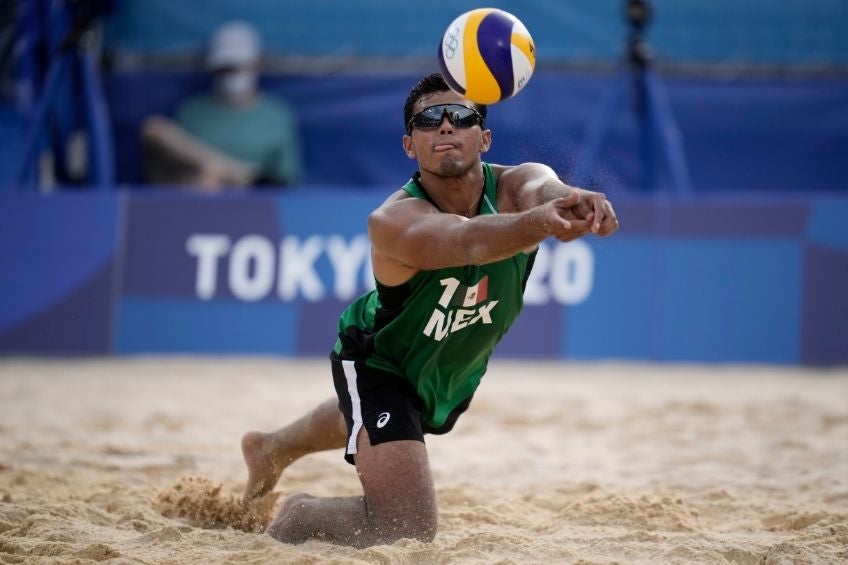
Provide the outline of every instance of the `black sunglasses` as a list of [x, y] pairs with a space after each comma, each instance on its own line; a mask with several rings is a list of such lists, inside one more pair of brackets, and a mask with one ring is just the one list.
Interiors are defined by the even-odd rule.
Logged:
[[461, 128], [469, 128], [479, 124], [483, 128], [485, 120], [475, 109], [459, 104], [440, 104], [428, 107], [417, 113], [412, 116], [407, 125], [407, 130], [410, 134], [413, 127], [422, 130], [432, 130], [439, 127], [445, 115], [447, 115], [449, 121], [454, 127]]

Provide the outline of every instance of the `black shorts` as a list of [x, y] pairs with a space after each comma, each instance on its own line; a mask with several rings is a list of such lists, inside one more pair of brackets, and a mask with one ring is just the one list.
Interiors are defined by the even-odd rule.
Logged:
[[443, 425], [435, 429], [422, 422], [422, 403], [414, 387], [407, 381], [396, 374], [369, 367], [363, 361], [342, 360], [334, 352], [330, 357], [335, 388], [339, 399], [339, 407], [344, 416], [348, 431], [348, 441], [345, 452], [345, 460], [354, 465], [353, 456], [356, 452], [356, 440], [360, 427], [366, 428], [371, 445], [401, 440], [411, 440], [424, 441], [424, 434], [444, 434], [451, 431], [460, 415], [469, 407], [472, 397], [467, 398], [452, 411]]

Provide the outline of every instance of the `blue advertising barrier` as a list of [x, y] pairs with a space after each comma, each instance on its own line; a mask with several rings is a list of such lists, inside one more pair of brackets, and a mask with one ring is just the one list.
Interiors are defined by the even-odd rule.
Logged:
[[[373, 285], [365, 223], [368, 212], [391, 190], [324, 190], [311, 188], [278, 194], [264, 193], [215, 197], [165, 192], [76, 193], [44, 196], [23, 194], [0, 195], [0, 352], [7, 354], [124, 354], [173, 352], [326, 355], [334, 343], [338, 315], [350, 300]], [[500, 357], [830, 364], [848, 363], [848, 197], [825, 195], [775, 199], [715, 198], [679, 202], [647, 197], [614, 198], [622, 226], [614, 237], [603, 239], [591, 236], [567, 244], [544, 242], [525, 293], [526, 309], [497, 352]]]
[[47, 197], [36, 194], [19, 193], [0, 196], [0, 351], [20, 353], [109, 353], [112, 349], [112, 318], [114, 309], [120, 252], [119, 246], [120, 200], [112, 193], [58, 194]]

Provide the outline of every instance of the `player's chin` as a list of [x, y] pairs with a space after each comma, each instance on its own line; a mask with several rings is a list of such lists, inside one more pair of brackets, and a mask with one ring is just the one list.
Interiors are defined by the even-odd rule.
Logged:
[[470, 164], [465, 161], [461, 156], [448, 154], [451, 152], [447, 152], [441, 155], [436, 154], [436, 163], [435, 170], [438, 175], [444, 177], [463, 176], [470, 168]]
[[454, 158], [452, 158], [445, 156], [438, 160], [435, 167], [434, 166], [436, 172], [439, 176], [446, 177], [456, 176], [461, 170], [461, 163]]

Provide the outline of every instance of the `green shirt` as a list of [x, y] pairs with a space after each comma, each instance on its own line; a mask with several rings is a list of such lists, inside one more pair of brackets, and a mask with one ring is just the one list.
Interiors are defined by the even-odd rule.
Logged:
[[[367, 365], [396, 374], [410, 382], [416, 389], [424, 407], [422, 420], [431, 427], [441, 427], [454, 408], [473, 394], [486, 370], [489, 359], [496, 345], [513, 322], [523, 306], [523, 292], [535, 254], [520, 253], [507, 259], [484, 265], [473, 265], [418, 272], [406, 283], [393, 287], [377, 284], [377, 288], [359, 298], [345, 310], [339, 321], [339, 338], [333, 351], [343, 358], [365, 361]], [[497, 197], [496, 178], [490, 166], [484, 162], [484, 194], [478, 214], [497, 214]], [[412, 197], [429, 199], [416, 176], [403, 187]]]
[[295, 112], [285, 101], [261, 95], [250, 106], [233, 106], [222, 101], [214, 95], [208, 93], [190, 97], [177, 109], [176, 120], [192, 136], [232, 157], [250, 164], [256, 168], [260, 177], [283, 184], [294, 184], [300, 180], [302, 171], [301, 156], [301, 144]]

